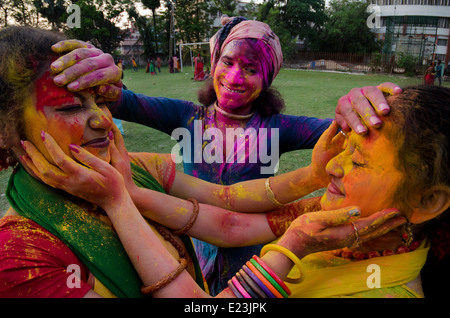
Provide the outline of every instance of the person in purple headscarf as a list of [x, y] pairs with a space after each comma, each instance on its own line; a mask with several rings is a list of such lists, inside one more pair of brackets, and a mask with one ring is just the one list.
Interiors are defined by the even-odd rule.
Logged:
[[[277, 172], [279, 156], [286, 152], [301, 149], [312, 149], [321, 135], [333, 120], [301, 116], [293, 116], [281, 114], [284, 107], [284, 102], [279, 92], [271, 86], [283, 63], [283, 58], [279, 39], [267, 24], [238, 17], [222, 17], [223, 26], [210, 41], [211, 59], [211, 76], [199, 92], [199, 105], [183, 100], [147, 96], [123, 89], [119, 101], [111, 106], [111, 112], [115, 118], [138, 123], [151, 127], [171, 135], [180, 145], [185, 173], [213, 183], [228, 185], [247, 180], [261, 178], [269, 178]], [[211, 294], [215, 295], [226, 287], [229, 279], [239, 270], [242, 263], [260, 252], [262, 245], [236, 248], [222, 248], [194, 239], [197, 256]], [[381, 91], [396, 93], [396, 84], [387, 83], [375, 88], [354, 90], [339, 100], [336, 110], [336, 119], [343, 130], [353, 129], [362, 134], [364, 127], [362, 121], [371, 126], [378, 126], [382, 123], [376, 114], [381, 112], [382, 105], [388, 105]], [[280, 202], [274, 200], [274, 207]]]

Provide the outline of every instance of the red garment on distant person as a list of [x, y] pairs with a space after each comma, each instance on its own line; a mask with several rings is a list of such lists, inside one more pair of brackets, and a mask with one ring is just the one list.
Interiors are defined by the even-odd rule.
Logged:
[[430, 74], [426, 74], [425, 77], [425, 84], [428, 85], [434, 85], [435, 77], [434, 75]]
[[204, 65], [203, 64], [203, 59], [199, 56], [194, 59], [195, 64], [194, 77], [195, 82], [196, 81], [200, 81], [204, 80], [204, 76], [205, 76], [203, 69]]

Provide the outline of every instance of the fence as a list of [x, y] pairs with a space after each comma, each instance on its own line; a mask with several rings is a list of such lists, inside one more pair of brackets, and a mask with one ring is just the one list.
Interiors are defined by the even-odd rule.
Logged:
[[289, 68], [304, 69], [327, 70], [352, 72], [369, 72], [371, 69], [370, 64], [371, 58], [371, 54], [340, 53], [336, 52], [297, 52], [293, 57], [284, 62], [284, 66]]
[[[332, 52], [306, 52], [299, 51], [292, 57], [284, 62], [284, 67], [298, 69], [325, 70], [348, 72], [375, 73], [400, 74], [405, 74], [405, 69], [398, 67], [394, 56], [390, 61], [384, 62], [382, 61], [380, 53], [366, 54]], [[416, 74], [422, 74], [423, 70], [423, 66], [417, 66]]]

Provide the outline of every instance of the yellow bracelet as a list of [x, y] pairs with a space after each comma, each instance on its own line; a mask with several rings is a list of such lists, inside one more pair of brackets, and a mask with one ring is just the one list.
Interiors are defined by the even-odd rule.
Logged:
[[304, 280], [305, 276], [305, 271], [303, 266], [300, 260], [296, 255], [286, 248], [282, 246], [274, 244], [270, 244], [263, 246], [263, 247], [261, 251], [261, 258], [266, 252], [271, 251], [276, 251], [284, 255], [290, 259], [298, 269], [300, 273], [300, 277], [289, 278], [291, 277], [286, 277], [285, 281], [292, 284], [298, 284], [300, 283]]
[[283, 206], [283, 204], [278, 201], [275, 196], [275, 195], [270, 186], [270, 178], [272, 177], [270, 177], [266, 179], [265, 184], [266, 193], [269, 200], [276, 206]]

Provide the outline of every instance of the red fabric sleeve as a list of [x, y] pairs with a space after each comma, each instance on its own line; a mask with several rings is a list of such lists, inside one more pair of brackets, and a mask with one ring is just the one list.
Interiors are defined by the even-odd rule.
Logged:
[[[45, 298], [82, 297], [92, 288], [87, 283], [89, 272], [76, 256], [62, 241], [34, 222], [21, 216], [8, 216], [0, 219], [0, 298]], [[76, 271], [70, 270], [69, 265], [75, 266]], [[76, 281], [76, 274], [80, 274], [80, 279]]]

